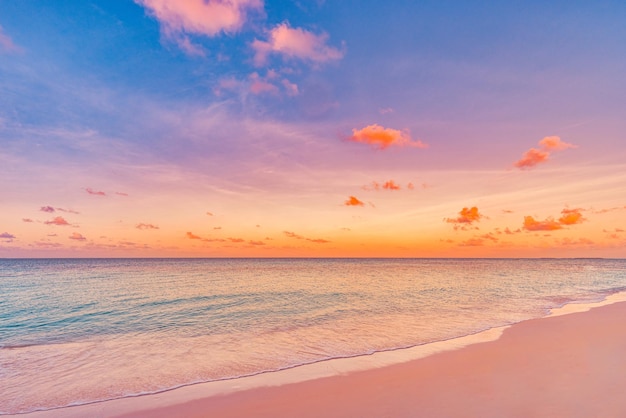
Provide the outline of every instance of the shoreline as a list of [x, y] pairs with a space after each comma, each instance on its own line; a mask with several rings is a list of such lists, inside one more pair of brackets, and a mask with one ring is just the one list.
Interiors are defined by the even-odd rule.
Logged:
[[[475, 347], [500, 341], [505, 334], [520, 327], [521, 325], [560, 317], [567, 318], [574, 314], [584, 314], [588, 311], [594, 311], [598, 308], [618, 304], [626, 312], [626, 298], [626, 292], [608, 295], [603, 301], [588, 303], [569, 303], [559, 308], [552, 309], [548, 316], [523, 321], [518, 323], [448, 340], [354, 357], [331, 359], [273, 372], [267, 372], [245, 377], [187, 385], [153, 394], [147, 394], [55, 409], [6, 416], [41, 418], [94, 416], [111, 417], [130, 417], [135, 415], [161, 417], [166, 410], [170, 417], [180, 407], [186, 411], [182, 416], [204, 416], [197, 411], [186, 410], [192, 403], [202, 411], [221, 405], [228, 399], [247, 398], [245, 402], [254, 404], [254, 393], [270, 391], [289, 392], [291, 388], [311, 385], [316, 386], [316, 382], [362, 376], [364, 380], [370, 380], [367, 376], [385, 370], [412, 365], [418, 362], [427, 362], [434, 357], [464, 352]], [[225, 410], [221, 412], [215, 416], [229, 413]], [[280, 415], [280, 409], [272, 413]]]

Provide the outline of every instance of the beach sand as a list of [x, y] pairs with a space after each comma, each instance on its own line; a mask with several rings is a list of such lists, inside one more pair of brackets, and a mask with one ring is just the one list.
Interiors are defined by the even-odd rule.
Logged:
[[[498, 339], [438, 353], [407, 362], [273, 386], [247, 388], [221, 393], [203, 393], [203, 384], [164, 393], [28, 415], [33, 416], [110, 416], [125, 417], [411, 417], [626, 417], [626, 302], [620, 302], [582, 312], [525, 321], [505, 329]], [[254, 377], [261, 380], [285, 371]]]

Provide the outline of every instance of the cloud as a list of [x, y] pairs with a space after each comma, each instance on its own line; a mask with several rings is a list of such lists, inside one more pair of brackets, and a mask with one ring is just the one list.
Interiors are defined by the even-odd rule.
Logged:
[[91, 195], [106, 196], [106, 193], [102, 191], [94, 191], [94, 190], [90, 188], [85, 188], [86, 192]]
[[562, 209], [562, 215], [558, 220], [560, 224], [565, 225], [572, 225], [582, 223], [585, 219], [581, 213], [580, 213], [582, 209]]
[[413, 141], [408, 130], [402, 131], [390, 128], [385, 128], [376, 124], [371, 124], [359, 130], [355, 129], [352, 130], [352, 136], [348, 137], [347, 140], [368, 144], [376, 147], [379, 149], [385, 149], [390, 146], [408, 146], [420, 148], [426, 148], [429, 146], [419, 140]]
[[319, 238], [315, 239], [309, 238], [302, 236], [290, 231], [283, 231], [283, 232], [287, 237], [301, 240], [305, 240], [311, 242], [321, 244], [330, 243], [331, 241], [324, 239]]
[[380, 108], [379, 111], [380, 114], [386, 114], [394, 112], [394, 109], [390, 107], [386, 107], [388, 108]]
[[213, 37], [221, 33], [234, 33], [241, 29], [248, 19], [248, 13], [255, 10], [263, 10], [263, 0], [134, 0], [139, 4], [146, 8], [149, 14], [158, 20], [161, 27], [162, 34], [168, 39], [173, 41], [186, 53], [190, 55], [204, 55], [203, 49], [198, 45], [193, 44], [187, 34], [192, 34]]
[[20, 52], [23, 50], [22, 49], [16, 45], [8, 35], [4, 33], [2, 26], [0, 26], [0, 53], [3, 52], [10, 52], [8, 53]]
[[248, 240], [248, 244], [256, 246], [259, 246], [266, 245], [266, 243], [262, 241], [254, 241], [250, 240], [249, 242]]
[[201, 237], [196, 235], [191, 232], [186, 232], [186, 234], [187, 238], [192, 239], [202, 239]]
[[478, 208], [474, 206], [470, 208], [465, 207], [459, 212], [459, 216], [455, 218], [445, 218], [446, 223], [463, 224], [467, 224], [471, 225], [472, 223], [480, 221], [485, 215], [480, 214]]
[[529, 168], [547, 160], [548, 160], [550, 153], [546, 151], [539, 150], [535, 148], [531, 148], [530, 150], [526, 151], [520, 160], [516, 161], [514, 165], [519, 168]]
[[74, 231], [70, 237], [69, 235], [69, 239], [81, 241], [85, 241], [86, 239], [82, 234], [75, 232]]
[[530, 231], [552, 231], [561, 229], [565, 226], [579, 224], [586, 220], [581, 213], [582, 209], [579, 208], [575, 209], [568, 209], [566, 208], [561, 211], [562, 216], [556, 221], [552, 216], [543, 221], [537, 221], [531, 216], [525, 216], [524, 219], [523, 229]]
[[564, 150], [570, 148], [576, 148], [577, 146], [572, 144], [561, 141], [560, 137], [556, 136], [551, 136], [545, 137], [540, 141], [539, 140], [539, 145], [543, 147], [545, 150], [552, 151]]
[[562, 229], [562, 225], [557, 221], [552, 218], [548, 218], [543, 221], [539, 221], [535, 220], [532, 216], [525, 216], [524, 219], [523, 228], [528, 231], [552, 231]]
[[16, 238], [15, 236], [9, 233], [5, 232], [4, 232], [0, 234], [0, 239], [7, 239], [11, 240]]
[[206, 212], [206, 215], [210, 216], [214, 216], [215, 215], [211, 212]]
[[40, 208], [40, 211], [47, 212], [47, 213], [51, 213], [55, 212], [55, 209], [53, 207], [49, 206], [44, 206]]
[[115, 192], [115, 194], [121, 196], [128, 197], [129, 195], [128, 193], [120, 192]]
[[286, 79], [282, 79], [282, 81], [281, 82], [288, 96], [297, 96], [299, 93], [299, 89], [297, 84], [293, 83]]
[[56, 210], [63, 212], [75, 214], [80, 214], [79, 212], [74, 210], [61, 208], [56, 208]]
[[31, 223], [34, 222], [32, 219], [28, 218], [22, 218], [22, 221], [27, 223]]
[[401, 187], [392, 180], [388, 180], [390, 181], [385, 182], [382, 187], [387, 190], [400, 190]]
[[255, 66], [262, 66], [266, 64], [268, 56], [273, 53], [281, 55], [288, 58], [296, 58], [302, 60], [320, 63], [341, 59], [345, 53], [339, 49], [326, 45], [329, 37], [327, 33], [322, 33], [318, 35], [300, 28], [292, 28], [286, 22], [276, 26], [270, 30], [267, 41], [255, 39], [250, 46], [255, 51], [254, 62]]
[[275, 94], [275, 95], [279, 93], [279, 88], [275, 85], [271, 83], [260, 77], [258, 73], [255, 72], [249, 75], [250, 85], [249, 89], [252, 94], [258, 95], [266, 93], [269, 94]]
[[136, 225], [136, 228], [141, 230], [152, 229], [159, 229], [159, 227], [155, 225], [152, 224], [140, 223]]
[[364, 206], [364, 202], [360, 200], [354, 196], [349, 196], [348, 201], [347, 199], [344, 203], [344, 205], [349, 206]]
[[238, 243], [245, 242], [245, 240], [241, 238], [228, 238], [229, 241], [234, 243]]
[[49, 221], [44, 222], [44, 224], [49, 225], [66, 226], [70, 226], [71, 224], [66, 221], [63, 217], [59, 216], [58, 216], [53, 219]]
[[514, 163], [515, 167], [522, 169], [530, 168], [549, 159], [551, 152], [564, 150], [570, 148], [576, 148], [577, 146], [563, 141], [557, 136], [545, 137], [539, 141], [540, 148], [542, 149], [532, 148], [524, 153], [521, 159]]
[[481, 238], [472, 238], [458, 244], [458, 246], [463, 247], [469, 247], [484, 246], [485, 244], [484, 240]]

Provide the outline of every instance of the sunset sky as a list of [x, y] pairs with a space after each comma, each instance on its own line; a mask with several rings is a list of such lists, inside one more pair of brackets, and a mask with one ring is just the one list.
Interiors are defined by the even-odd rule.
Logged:
[[0, 257], [625, 257], [626, 253], [626, 5], [625, 1], [495, 1], [209, 0], [0, 1]]

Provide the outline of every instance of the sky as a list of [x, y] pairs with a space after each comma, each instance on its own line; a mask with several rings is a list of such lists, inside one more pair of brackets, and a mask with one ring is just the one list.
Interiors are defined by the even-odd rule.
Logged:
[[626, 256], [626, 6], [623, 1], [539, 1], [207, 0], [112, 0], [90, 1], [0, 0], [0, 257], [622, 257]]

